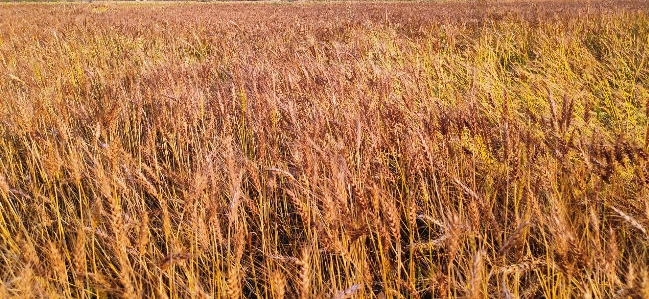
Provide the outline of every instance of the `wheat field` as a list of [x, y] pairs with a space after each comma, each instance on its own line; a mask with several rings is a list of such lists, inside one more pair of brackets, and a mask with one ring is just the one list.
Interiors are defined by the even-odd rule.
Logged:
[[649, 298], [649, 3], [643, 1], [289, 3], [115, 3], [0, 4], [0, 298]]

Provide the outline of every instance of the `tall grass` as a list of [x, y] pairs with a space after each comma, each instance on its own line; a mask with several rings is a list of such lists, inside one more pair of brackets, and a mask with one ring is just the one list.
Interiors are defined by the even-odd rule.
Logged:
[[145, 5], [0, 5], [0, 297], [151, 298], [569, 298], [649, 298], [649, 160], [649, 16], [645, 2], [466, 4]]

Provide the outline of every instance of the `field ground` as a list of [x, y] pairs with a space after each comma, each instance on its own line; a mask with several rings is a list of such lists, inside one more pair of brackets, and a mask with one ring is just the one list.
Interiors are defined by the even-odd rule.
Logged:
[[407, 3], [207, 4], [193, 3], [135, 4], [0, 4], [0, 298], [574, 298], [649, 298], [649, 1], [532, 2]]

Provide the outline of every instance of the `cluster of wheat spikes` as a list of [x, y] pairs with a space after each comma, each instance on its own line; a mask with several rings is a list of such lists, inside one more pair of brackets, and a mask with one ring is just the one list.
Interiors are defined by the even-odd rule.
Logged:
[[122, 5], [116, 4], [0, 5], [0, 297], [26, 298], [338, 298], [628, 298], [649, 298], [649, 88], [649, 3], [629, 2], [477, 4], [216, 4]]

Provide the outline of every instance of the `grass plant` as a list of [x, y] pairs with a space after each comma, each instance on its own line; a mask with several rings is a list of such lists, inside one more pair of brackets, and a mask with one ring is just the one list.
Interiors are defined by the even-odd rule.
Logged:
[[645, 1], [531, 2], [508, 3], [179, 4], [1, 4], [0, 14], [0, 298], [649, 298], [649, 6]]

